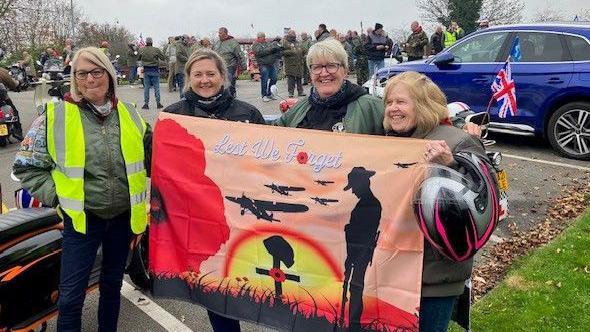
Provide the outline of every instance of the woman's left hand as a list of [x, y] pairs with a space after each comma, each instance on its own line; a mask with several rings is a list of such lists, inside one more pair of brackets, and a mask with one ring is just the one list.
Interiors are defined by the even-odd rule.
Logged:
[[441, 140], [433, 141], [426, 144], [426, 151], [424, 154], [424, 161], [427, 162], [440, 164], [446, 166], [451, 166], [454, 161], [453, 157], [452, 152], [446, 142]]

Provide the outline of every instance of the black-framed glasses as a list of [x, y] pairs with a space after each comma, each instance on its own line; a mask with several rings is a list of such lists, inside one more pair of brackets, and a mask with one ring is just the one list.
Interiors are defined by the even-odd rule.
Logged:
[[318, 64], [311, 64], [309, 67], [311, 73], [316, 74], [316, 75], [321, 73], [324, 67], [329, 74], [333, 74], [337, 72], [340, 68], [342, 65], [339, 63], [329, 63], [324, 65]]
[[90, 71], [76, 71], [74, 74], [75, 78], [79, 80], [83, 80], [87, 79], [89, 73], [93, 78], [97, 79], [101, 78], [105, 73], [105, 70], [101, 68], [96, 68]]

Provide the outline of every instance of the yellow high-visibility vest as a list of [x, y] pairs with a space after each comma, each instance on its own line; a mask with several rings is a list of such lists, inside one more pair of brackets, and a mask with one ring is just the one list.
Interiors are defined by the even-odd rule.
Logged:
[[[74, 229], [80, 233], [86, 234], [86, 215], [84, 211], [84, 203], [85, 199], [84, 190], [85, 148], [84, 130], [82, 125], [81, 111], [77, 105], [68, 102], [61, 101], [48, 103], [46, 108], [47, 124], [47, 145], [48, 151], [56, 166], [51, 172], [59, 202], [59, 206], [72, 220]], [[144, 165], [145, 153], [143, 143], [143, 139], [147, 126], [133, 105], [118, 101], [117, 109], [120, 125], [120, 144], [126, 169], [131, 211], [131, 230], [136, 234], [144, 233], [147, 223], [147, 175]]]
[[447, 31], [445, 31], [444, 48], [446, 48], [452, 45], [456, 42], [457, 38], [456, 37], [456, 33]]

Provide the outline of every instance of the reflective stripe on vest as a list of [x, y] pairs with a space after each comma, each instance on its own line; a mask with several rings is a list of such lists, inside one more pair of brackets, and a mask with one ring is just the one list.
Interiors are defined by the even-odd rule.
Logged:
[[[84, 211], [84, 182], [85, 148], [84, 134], [80, 110], [77, 105], [67, 102], [47, 103], [47, 142], [48, 152], [57, 166], [51, 172], [55, 185], [60, 207], [72, 220], [73, 226], [77, 232], [86, 234], [86, 215]], [[120, 146], [125, 161], [131, 209], [131, 228], [134, 233], [138, 234], [144, 231], [147, 223], [147, 204], [146, 171], [144, 165], [144, 158], [143, 138], [146, 128], [146, 124], [131, 104], [119, 102], [117, 108], [120, 126]]]
[[456, 34], [451, 32], [446, 31], [444, 35], [445, 35], [444, 46], [446, 48], [452, 45], [456, 42], [457, 38], [456, 39]]

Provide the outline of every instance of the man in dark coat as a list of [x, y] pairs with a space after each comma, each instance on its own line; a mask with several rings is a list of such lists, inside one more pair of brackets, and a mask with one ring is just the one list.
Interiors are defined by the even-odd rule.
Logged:
[[432, 54], [437, 54], [443, 50], [443, 33], [442, 28], [441, 26], [437, 26], [436, 30], [431, 37], [430, 41], [432, 48]]
[[298, 96], [305, 96], [302, 85], [303, 67], [304, 62], [303, 53], [304, 52], [300, 44], [296, 39], [296, 33], [294, 30], [290, 30], [283, 40], [282, 44], [283, 48], [283, 53], [285, 74], [288, 80], [288, 93], [290, 98], [294, 96], [294, 90], [296, 85], [297, 87]]

